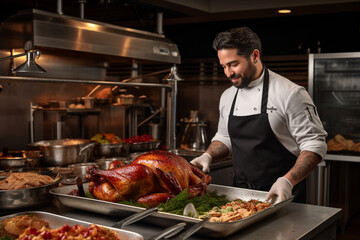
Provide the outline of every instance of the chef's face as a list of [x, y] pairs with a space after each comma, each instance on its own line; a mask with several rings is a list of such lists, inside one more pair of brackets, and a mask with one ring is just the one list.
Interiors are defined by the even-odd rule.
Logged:
[[220, 63], [224, 70], [225, 75], [227, 76], [234, 85], [234, 86], [239, 88], [243, 88], [247, 87], [254, 78], [256, 74], [256, 68], [252, 60], [252, 56], [249, 60], [243, 56], [237, 55], [237, 49], [222, 49], [218, 51], [218, 56]]

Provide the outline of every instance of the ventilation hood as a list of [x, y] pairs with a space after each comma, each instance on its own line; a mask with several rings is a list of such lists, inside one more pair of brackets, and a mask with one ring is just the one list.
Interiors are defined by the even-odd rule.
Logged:
[[0, 34], [0, 49], [12, 49], [23, 48], [27, 50], [41, 48], [52, 48], [92, 53], [136, 59], [178, 64], [181, 62], [180, 54], [177, 45], [162, 35], [158, 34], [99, 22], [52, 13], [35, 9], [23, 11], [6, 19], [1, 25]]

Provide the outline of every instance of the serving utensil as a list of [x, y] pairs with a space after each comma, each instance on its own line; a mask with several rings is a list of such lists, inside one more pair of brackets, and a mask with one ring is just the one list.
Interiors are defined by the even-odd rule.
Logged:
[[189, 216], [192, 217], [197, 218], [199, 217], [199, 213], [198, 212], [193, 204], [194, 203], [188, 203], [185, 207], [183, 211], [183, 215], [185, 216]]
[[[125, 226], [138, 221], [152, 214], [153, 213], [158, 211], [158, 207], [153, 207], [140, 212], [134, 214], [112, 225], [112, 227], [121, 228], [125, 227]], [[186, 223], [182, 222], [167, 228], [162, 231], [149, 239], [150, 240], [158, 240], [166, 237], [169, 238], [173, 236], [182, 230], [183, 230], [186, 225]]]
[[77, 176], [75, 180], [76, 180], [77, 188], [78, 186], [79, 196], [84, 197], [86, 197], [82, 181], [82, 178], [78, 176]]
[[150, 208], [143, 211], [138, 212], [116, 223], [111, 227], [115, 227], [118, 228], [122, 228], [125, 226], [140, 220], [152, 214], [152, 213], [157, 211], [159, 209], [156, 207], [152, 207], [154, 208]]
[[184, 240], [188, 238], [199, 230], [206, 224], [209, 222], [210, 218], [207, 218], [202, 221], [195, 224], [187, 230], [182, 233], [177, 237], [176, 236], [175, 240]]
[[182, 222], [175, 225], [169, 227], [165, 229], [161, 232], [150, 238], [149, 240], [157, 240], [167, 237], [165, 238], [169, 238], [173, 236], [182, 230], [183, 230], [186, 225], [186, 223], [184, 222]]

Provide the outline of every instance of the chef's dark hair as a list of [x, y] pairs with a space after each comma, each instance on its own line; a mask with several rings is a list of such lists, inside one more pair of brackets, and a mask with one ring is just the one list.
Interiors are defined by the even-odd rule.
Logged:
[[261, 42], [257, 34], [247, 27], [240, 27], [238, 28], [234, 28], [227, 31], [222, 32], [218, 33], [213, 42], [213, 48], [217, 51], [223, 49], [232, 49], [236, 48], [238, 55], [243, 56], [249, 58], [252, 53], [254, 49], [258, 49], [261, 56], [262, 50]]

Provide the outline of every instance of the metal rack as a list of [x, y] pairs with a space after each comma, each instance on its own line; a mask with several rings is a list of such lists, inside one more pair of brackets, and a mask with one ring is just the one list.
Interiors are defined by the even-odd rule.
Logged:
[[[11, 82], [17, 81], [20, 82], [35, 82], [58, 83], [82, 84], [95, 85], [121, 86], [123, 87], [143, 87], [160, 88], [164, 89], [164, 94], [161, 95], [161, 101], [164, 105], [167, 101], [167, 108], [166, 145], [168, 149], [176, 149], [176, 115], [177, 93], [178, 87], [177, 82], [182, 79], [173, 78], [174, 72], [176, 76], [176, 66], [173, 66], [170, 70], [162, 71], [155, 72], [151, 74], [147, 74], [146, 76], [156, 75], [160, 73], [166, 72], [170, 72], [168, 77], [165, 79], [169, 84], [143, 83], [120, 82], [108, 81], [82, 80], [76, 79], [47, 78], [33, 77], [2, 76], [0, 76], [0, 81]], [[33, 107], [35, 107], [31, 104], [31, 113], [30, 119], [34, 119], [33, 118], [32, 114], [34, 110]], [[143, 76], [140, 75], [132, 79], [142, 78]], [[30, 131], [33, 131], [33, 127], [31, 123]], [[29, 133], [32, 137], [33, 132]], [[166, 98], [166, 90], [168, 90]]]

